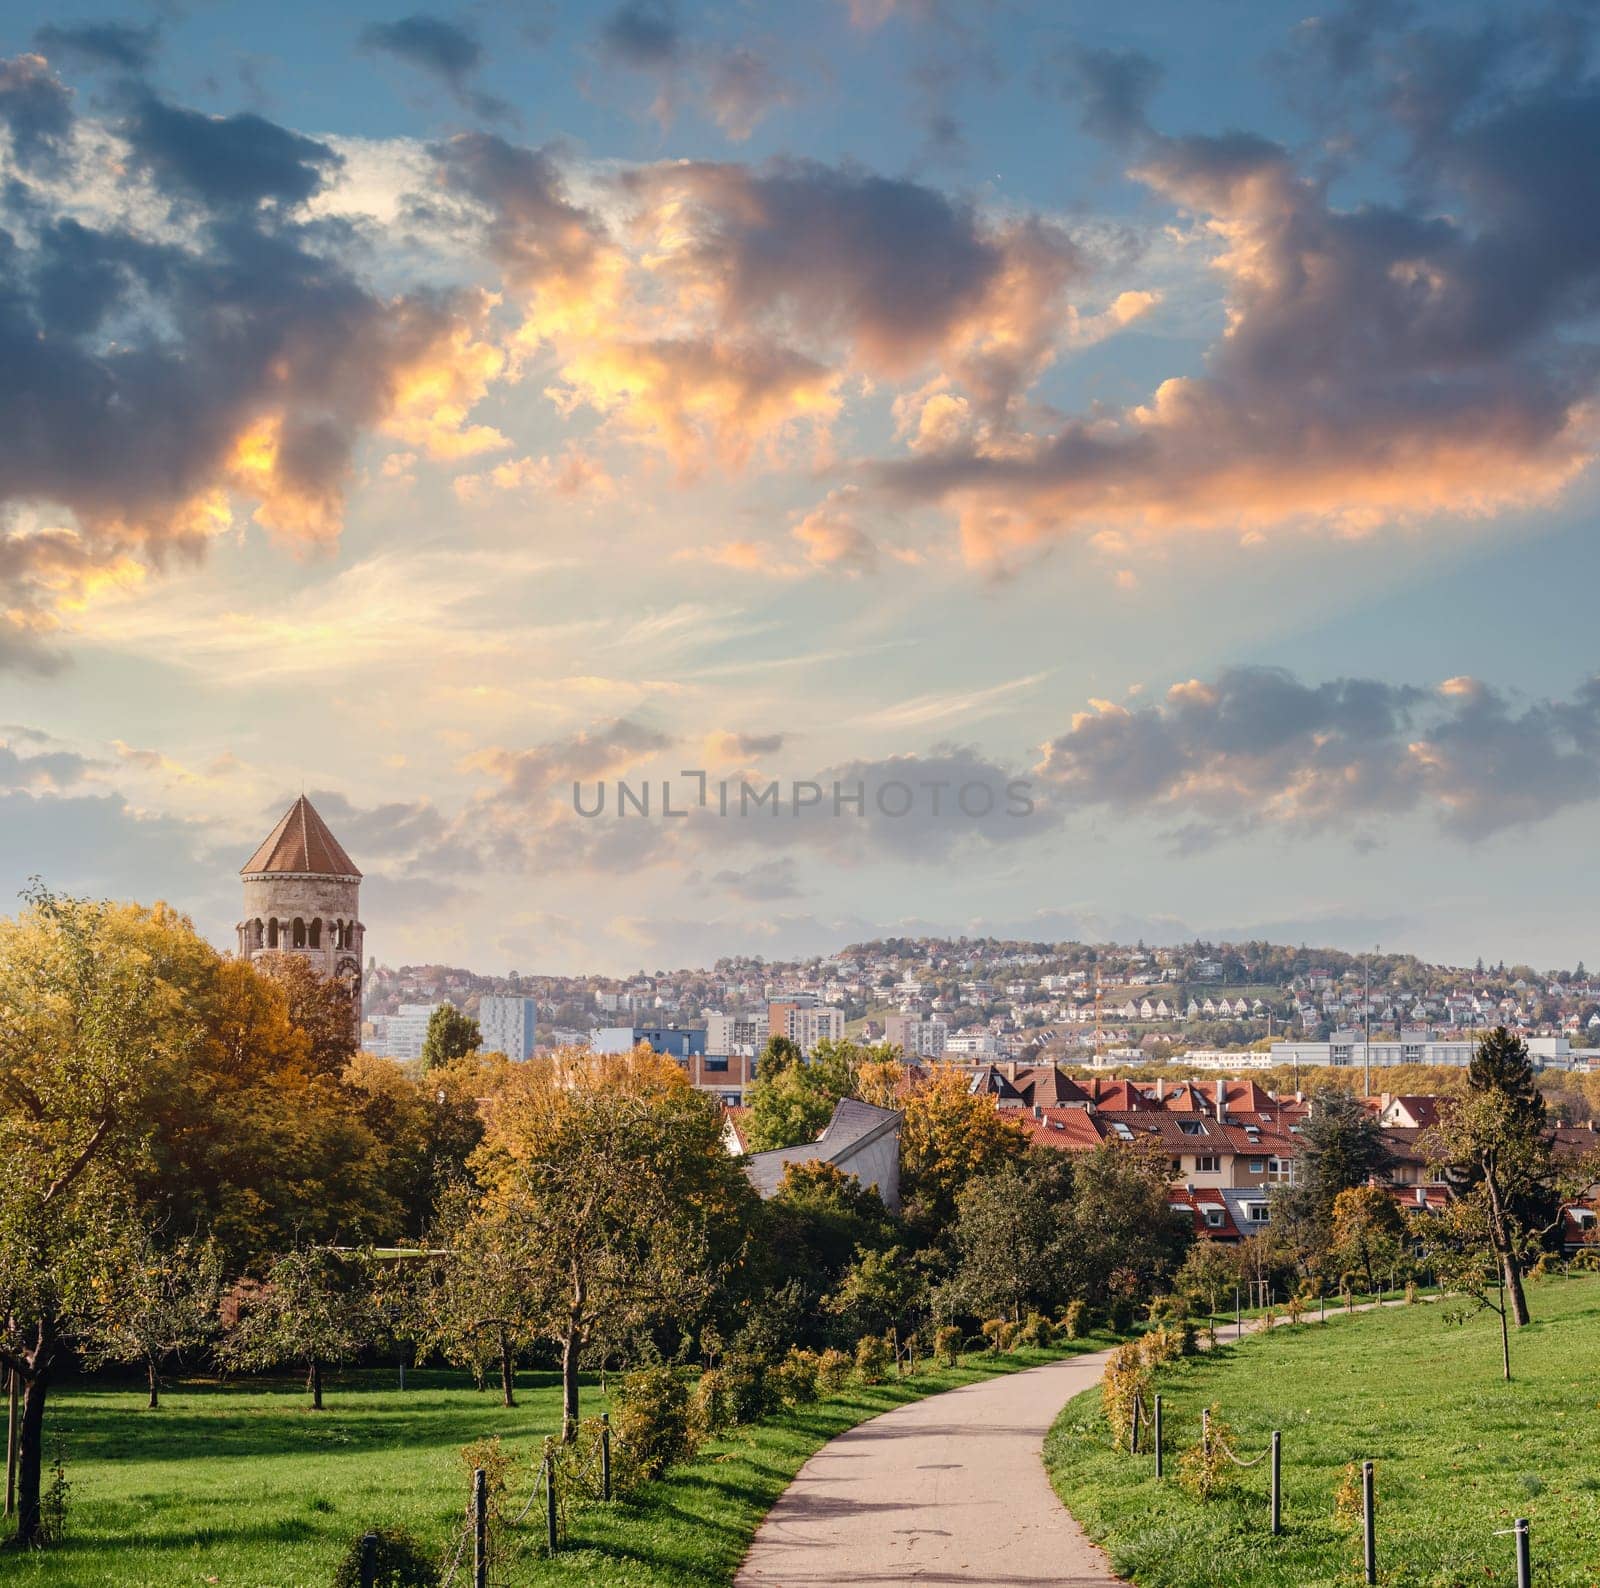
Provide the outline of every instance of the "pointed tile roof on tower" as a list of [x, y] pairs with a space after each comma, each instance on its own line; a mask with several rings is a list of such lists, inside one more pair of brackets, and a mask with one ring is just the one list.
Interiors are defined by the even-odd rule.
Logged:
[[307, 798], [301, 794], [241, 870], [241, 876], [267, 874], [315, 874], [360, 878], [361, 874]]

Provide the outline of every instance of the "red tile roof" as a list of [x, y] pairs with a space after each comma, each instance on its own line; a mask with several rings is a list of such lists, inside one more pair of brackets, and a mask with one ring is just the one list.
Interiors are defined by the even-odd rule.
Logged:
[[360, 879], [361, 874], [307, 798], [302, 794], [289, 809], [241, 870], [241, 876], [269, 874], [316, 874]]

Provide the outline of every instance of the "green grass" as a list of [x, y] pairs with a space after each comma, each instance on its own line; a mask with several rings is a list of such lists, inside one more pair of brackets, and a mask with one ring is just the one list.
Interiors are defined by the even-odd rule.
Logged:
[[[164, 1392], [159, 1410], [145, 1410], [143, 1391], [69, 1385], [53, 1392], [47, 1409], [46, 1450], [57, 1434], [64, 1436], [71, 1493], [66, 1542], [40, 1553], [0, 1555], [0, 1581], [77, 1588], [142, 1588], [218, 1584], [226, 1588], [325, 1588], [348, 1541], [371, 1524], [400, 1523], [440, 1550], [455, 1537], [467, 1490], [460, 1445], [496, 1433], [508, 1448], [528, 1453], [559, 1425], [559, 1380], [552, 1374], [521, 1374], [516, 1409], [500, 1406], [498, 1388], [478, 1392], [462, 1374], [423, 1371], [408, 1374], [408, 1389], [400, 1393], [393, 1371], [340, 1375], [325, 1383], [326, 1411], [311, 1413], [302, 1384], [192, 1384]], [[585, 1391], [585, 1414], [605, 1408], [597, 1389]]]
[[[495, 1391], [478, 1391], [459, 1373], [413, 1372], [401, 1393], [391, 1371], [331, 1377], [323, 1413], [310, 1412], [299, 1384], [189, 1384], [164, 1392], [159, 1410], [146, 1411], [143, 1391], [71, 1383], [51, 1392], [46, 1445], [64, 1435], [71, 1492], [66, 1542], [43, 1552], [0, 1555], [0, 1582], [63, 1588], [325, 1588], [348, 1541], [371, 1525], [402, 1524], [443, 1558], [459, 1538], [468, 1482], [459, 1447], [493, 1433], [519, 1458], [509, 1499], [519, 1510], [531, 1487], [542, 1438], [559, 1427], [559, 1384], [554, 1374], [520, 1374], [517, 1408], [506, 1410]], [[969, 1357], [959, 1366], [843, 1393], [708, 1443], [697, 1458], [626, 1500], [574, 1514], [565, 1553], [544, 1560], [542, 1505], [507, 1540], [507, 1556], [493, 1578], [498, 1588], [557, 1583], [707, 1586], [730, 1583], [756, 1526], [806, 1458], [830, 1438], [869, 1417], [927, 1394], [1054, 1359], [1062, 1352], [1021, 1351], [1001, 1358]], [[584, 1415], [605, 1409], [598, 1388], [586, 1381]], [[1101, 1349], [1104, 1338], [1082, 1341], [1075, 1349]]]
[[[1512, 1334], [1513, 1384], [1501, 1382], [1499, 1319], [1483, 1312], [1461, 1327], [1446, 1326], [1440, 1305], [1396, 1308], [1276, 1330], [1161, 1369], [1158, 1378], [1166, 1424], [1167, 1478], [1158, 1484], [1149, 1459], [1111, 1450], [1095, 1389], [1066, 1406], [1046, 1442], [1046, 1464], [1056, 1491], [1121, 1572], [1143, 1588], [1304, 1588], [1362, 1581], [1360, 1523], [1335, 1515], [1334, 1498], [1350, 1462], [1376, 1461], [1380, 1581], [1398, 1588], [1448, 1588], [1515, 1582], [1512, 1540], [1495, 1534], [1521, 1515], [1531, 1520], [1535, 1583], [1541, 1587], [1600, 1583], [1600, 1280], [1540, 1281], [1529, 1289], [1534, 1324]], [[1283, 1435], [1284, 1536], [1268, 1533], [1266, 1466], [1241, 1474], [1234, 1493], [1202, 1505], [1175, 1482], [1179, 1452], [1198, 1440], [1200, 1410], [1215, 1402], [1234, 1431], [1234, 1447], [1246, 1458], [1265, 1448], [1274, 1427]]]

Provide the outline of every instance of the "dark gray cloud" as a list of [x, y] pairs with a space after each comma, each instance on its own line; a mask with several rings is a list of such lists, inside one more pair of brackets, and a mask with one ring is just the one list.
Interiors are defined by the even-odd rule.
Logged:
[[142, 25], [108, 20], [73, 24], [46, 24], [35, 30], [34, 41], [36, 47], [51, 60], [63, 60], [92, 69], [102, 67], [133, 73], [144, 73], [154, 62], [160, 43], [160, 27], [155, 24]]
[[460, 104], [489, 119], [500, 119], [510, 115], [510, 108], [503, 100], [474, 88], [471, 80], [483, 65], [484, 51], [477, 37], [463, 25], [420, 11], [388, 23], [371, 23], [362, 30], [360, 39], [363, 49], [386, 53], [432, 76], [444, 84]]
[[599, 28], [597, 39], [602, 53], [617, 63], [640, 69], [656, 69], [673, 64], [681, 58], [685, 42], [673, 0], [629, 0], [607, 16]]
[[[107, 570], [201, 555], [231, 491], [255, 501], [257, 520], [285, 539], [319, 543], [336, 535], [354, 447], [363, 433], [392, 414], [401, 375], [422, 366], [445, 370], [479, 300], [426, 291], [389, 299], [371, 290], [347, 261], [348, 234], [336, 224], [308, 222], [300, 208], [337, 166], [332, 150], [256, 116], [209, 117], [144, 96], [124, 123], [128, 160], [183, 212], [193, 238], [183, 243], [114, 222], [98, 227], [59, 212], [55, 195], [70, 166], [50, 173], [53, 184], [12, 181], [0, 196], [0, 435], [0, 511], [49, 503], [74, 515], [72, 529], [41, 529], [0, 515], [0, 665], [50, 665], [60, 602]], [[52, 134], [59, 151], [70, 148], [71, 123]], [[36, 85], [40, 73], [24, 57], [20, 81]]]
[[289, 206], [303, 203], [316, 193], [341, 162], [330, 146], [282, 127], [252, 112], [215, 117], [145, 96], [135, 108], [124, 130], [131, 153], [165, 186], [218, 210], [253, 208], [265, 200]]
[[1148, 705], [1104, 706], [1077, 716], [1069, 730], [1047, 744], [1036, 774], [1052, 803], [1154, 814], [1174, 820], [1173, 840], [1180, 852], [1191, 852], [1224, 837], [1272, 824], [1295, 830], [1350, 830], [1410, 813], [1431, 813], [1445, 833], [1471, 841], [1536, 823], [1600, 797], [1600, 677], [1586, 679], [1568, 700], [1518, 703], [1477, 680], [1457, 679], [1431, 689], [1354, 677], [1307, 685], [1279, 668], [1241, 668], [1173, 687], [1163, 699]]
[[0, 729], [0, 787], [8, 791], [54, 789], [78, 782], [98, 765], [90, 759], [71, 751], [56, 749], [23, 753], [16, 745], [44, 741], [49, 737], [31, 730]]
[[1165, 72], [1158, 61], [1139, 50], [1118, 50], [1074, 45], [1057, 57], [1056, 70], [1063, 97], [1078, 107], [1080, 124], [1090, 134], [1121, 145], [1147, 130], [1147, 107]]
[[44, 59], [35, 55], [25, 55], [0, 62], [0, 125], [8, 132], [13, 158], [24, 171], [57, 160], [72, 125], [71, 95], [50, 71]]

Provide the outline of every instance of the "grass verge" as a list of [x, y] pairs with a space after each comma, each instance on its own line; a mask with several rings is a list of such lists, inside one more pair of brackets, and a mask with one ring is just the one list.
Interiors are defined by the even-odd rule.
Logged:
[[[1045, 1444], [1046, 1465], [1056, 1492], [1123, 1574], [1144, 1588], [1316, 1588], [1362, 1581], [1360, 1519], [1336, 1513], [1335, 1498], [1353, 1462], [1375, 1460], [1380, 1580], [1396, 1588], [1445, 1588], [1515, 1582], [1512, 1540], [1497, 1534], [1519, 1516], [1531, 1519], [1536, 1584], [1589, 1588], [1600, 1576], [1600, 1280], [1537, 1281], [1529, 1292], [1535, 1322], [1512, 1337], [1514, 1383], [1501, 1382], [1498, 1319], [1483, 1312], [1461, 1327], [1446, 1326], [1440, 1306], [1401, 1307], [1277, 1329], [1162, 1368], [1158, 1376], [1167, 1430], [1167, 1478], [1157, 1483], [1152, 1461], [1112, 1450], [1096, 1390], [1077, 1397], [1062, 1411]], [[1176, 1482], [1179, 1452], [1197, 1441], [1201, 1408], [1214, 1403], [1233, 1430], [1233, 1447], [1246, 1458], [1266, 1447], [1273, 1428], [1283, 1431], [1284, 1534], [1269, 1535], [1266, 1465], [1238, 1475], [1230, 1492], [1201, 1504]]]
[[[313, 1414], [298, 1382], [190, 1383], [165, 1391], [159, 1410], [145, 1411], [143, 1390], [68, 1383], [51, 1392], [46, 1451], [61, 1437], [71, 1486], [66, 1540], [46, 1551], [0, 1555], [0, 1582], [65, 1588], [325, 1588], [349, 1540], [373, 1525], [402, 1525], [443, 1559], [459, 1539], [468, 1481], [459, 1448], [471, 1440], [498, 1434], [515, 1461], [508, 1498], [515, 1509], [527, 1498], [542, 1440], [560, 1427], [559, 1384], [555, 1375], [523, 1373], [513, 1410], [454, 1372], [413, 1371], [402, 1393], [392, 1373], [373, 1371], [329, 1378], [326, 1411]], [[838, 1433], [893, 1407], [941, 1391], [1114, 1342], [1093, 1337], [1061, 1350], [967, 1357], [957, 1369], [928, 1368], [908, 1379], [857, 1387], [709, 1442], [696, 1458], [625, 1501], [575, 1512], [563, 1554], [543, 1558], [543, 1508], [536, 1505], [520, 1527], [503, 1533], [496, 1585], [602, 1582], [626, 1587], [729, 1584], [759, 1522], [806, 1458]], [[606, 1409], [600, 1389], [585, 1380], [584, 1415]]]

